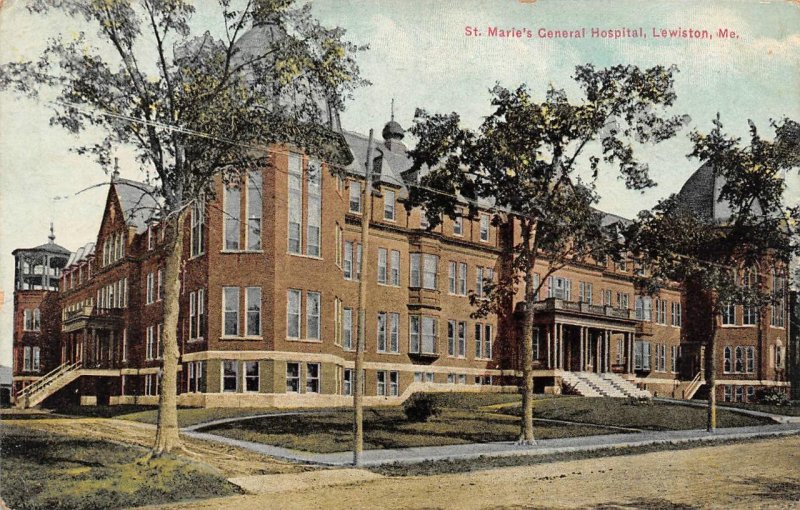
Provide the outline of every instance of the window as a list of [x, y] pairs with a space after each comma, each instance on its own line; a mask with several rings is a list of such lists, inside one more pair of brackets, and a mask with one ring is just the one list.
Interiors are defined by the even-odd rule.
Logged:
[[409, 353], [420, 353], [420, 316], [409, 316]]
[[[483, 338], [484, 342], [483, 357], [488, 359], [492, 358], [493, 332], [492, 325], [486, 324], [484, 328], [485, 333]], [[536, 330], [535, 337], [535, 348], [534, 352], [535, 358], [533, 359], [538, 359], [538, 345], [539, 341], [538, 336], [538, 330]]]
[[300, 310], [301, 302], [301, 290], [288, 289], [287, 294], [287, 337], [293, 339], [300, 339], [300, 328], [301, 314]]
[[421, 254], [417, 253], [411, 253], [410, 256], [410, 273], [409, 287], [421, 287]]
[[288, 180], [289, 193], [288, 200], [288, 253], [301, 254], [302, 219], [303, 197], [302, 187], [303, 185], [302, 178], [302, 160], [300, 155], [292, 153], [289, 157]]
[[224, 327], [223, 336], [239, 336], [239, 287], [223, 287], [224, 313]]
[[163, 269], [159, 269], [157, 273], [157, 300], [160, 301], [164, 299], [164, 295], [163, 274]]
[[399, 352], [399, 313], [390, 313], [388, 317], [389, 317], [389, 335], [389, 352], [395, 353]]
[[343, 232], [341, 227], [337, 221], [335, 228], [335, 262], [336, 266], [342, 268], [343, 242], [342, 243], [343, 236]]
[[458, 377], [458, 384], [466, 384], [466, 374], [459, 374]]
[[356, 280], [360, 280], [363, 266], [362, 261], [363, 252], [361, 244], [358, 244], [356, 248], [355, 271], [355, 276]]
[[322, 171], [320, 163], [315, 160], [310, 160], [306, 171], [308, 195], [307, 214], [307, 226], [306, 255], [317, 257], [321, 256], [321, 220], [322, 200], [321, 189]]
[[488, 268], [476, 267], [476, 288], [475, 293], [478, 298], [485, 298], [485, 287], [486, 283], [491, 283], [493, 279], [493, 268]]
[[334, 298], [334, 311], [333, 315], [334, 319], [334, 345], [341, 346], [342, 344], [342, 340], [341, 338], [343, 329], [341, 324], [342, 316], [342, 302], [338, 296]]
[[353, 241], [346, 241], [343, 246], [344, 255], [343, 256], [343, 272], [344, 278], [349, 280], [353, 278]]
[[376, 393], [379, 396], [386, 396], [386, 379], [387, 373], [384, 371], [376, 371], [376, 380], [377, 384]]
[[379, 312], [377, 320], [377, 352], [386, 352], [386, 326], [387, 317], [385, 312]]
[[236, 392], [238, 389], [238, 362], [234, 360], [224, 360], [222, 366], [222, 392]]
[[36, 308], [37, 309], [25, 309], [23, 313], [24, 317], [24, 331], [41, 331], [41, 318], [40, 309]]
[[571, 300], [571, 280], [562, 277], [548, 276], [548, 297], [553, 297], [569, 301]]
[[747, 347], [747, 351], [746, 353], [747, 357], [746, 366], [746, 371], [749, 373], [753, 373], [755, 370], [755, 348], [751, 346]]
[[123, 328], [122, 332], [121, 347], [121, 361], [126, 363], [127, 359], [128, 348], [127, 337], [127, 328]]
[[[483, 358], [483, 329], [481, 323], [476, 323], [474, 329], [475, 351], [475, 358]], [[534, 357], [535, 360], [537, 357]]]
[[262, 204], [263, 200], [262, 191], [262, 175], [260, 171], [248, 172], [248, 182], [246, 198], [247, 204], [247, 250], [261, 250], [262, 244], [261, 238], [262, 216]]
[[652, 299], [648, 296], [636, 296], [636, 319], [643, 321], [652, 321]]
[[256, 337], [261, 336], [261, 287], [248, 287], [246, 290], [246, 304], [245, 304], [247, 312], [246, 321], [246, 335]]
[[671, 373], [678, 373], [678, 364], [680, 353], [680, 346], [671, 346]]
[[240, 250], [241, 193], [238, 184], [232, 184], [226, 185], [223, 198], [223, 206], [224, 220], [223, 224], [224, 232], [224, 246], [225, 250]]
[[455, 356], [456, 348], [456, 321], [452, 320], [449, 320], [448, 323], [447, 335], [448, 339], [448, 356]]
[[422, 318], [422, 344], [421, 348], [423, 353], [436, 353], [435, 349], [437, 330], [437, 321], [435, 318], [426, 316]]
[[722, 325], [736, 325], [736, 308], [735, 304], [730, 303], [722, 305]]
[[193, 339], [197, 338], [197, 323], [196, 292], [190, 292], [189, 297], [189, 338]]
[[748, 386], [747, 389], [747, 401], [750, 402], [755, 402], [755, 388], [752, 386]]
[[353, 350], [353, 333], [352, 308], [343, 308], [342, 327], [342, 345], [345, 350]]
[[749, 305], [745, 305], [743, 308], [743, 325], [755, 325], [757, 322], [757, 314], [758, 310], [756, 306]]
[[459, 263], [458, 266], [457, 291], [457, 294], [464, 296], [468, 295], [467, 294], [467, 263]]
[[634, 345], [634, 359], [635, 369], [637, 370], [650, 371], [650, 343], [637, 341]]
[[144, 392], [146, 396], [157, 396], [159, 392], [159, 378], [158, 374], [149, 374], [145, 376], [145, 385]]
[[459, 214], [454, 218], [453, 223], [453, 231], [454, 235], [461, 236], [463, 235], [463, 217]]
[[320, 340], [320, 293], [316, 292], [308, 292], [306, 298], [306, 311], [307, 315], [306, 322], [306, 339]]
[[152, 304], [154, 301], [154, 274], [151, 272], [146, 275], [146, 304]]
[[459, 320], [457, 328], [457, 345], [458, 349], [457, 354], [460, 358], [466, 357], [466, 322]]
[[736, 346], [734, 353], [735, 353], [734, 370], [737, 373], [741, 373], [745, 372], [745, 349], [741, 346]]
[[259, 361], [244, 361], [244, 392], [259, 392]]
[[420, 228], [423, 229], [428, 229], [430, 225], [427, 213], [428, 212], [424, 208], [420, 210]]
[[187, 391], [191, 393], [198, 392], [202, 392], [204, 389], [203, 379], [204, 369], [204, 361], [188, 362], [187, 365]]
[[666, 344], [656, 344], [656, 371], [665, 372], [666, 370]]
[[671, 320], [672, 326], [681, 327], [682, 325], [682, 304], [678, 302], [672, 302], [671, 305]]
[[613, 306], [612, 299], [612, 294], [611, 290], [608, 290], [604, 289], [602, 290], [601, 291], [601, 304], [604, 306]]
[[[191, 257], [202, 255], [205, 250], [204, 228], [205, 224], [205, 202], [201, 198], [193, 202], [191, 210]], [[148, 227], [148, 249], [153, 249], [153, 241], [152, 228]]]
[[384, 220], [395, 221], [395, 205], [396, 197], [394, 191], [384, 190]]
[[297, 393], [299, 392], [300, 376], [300, 364], [295, 362], [288, 362], [286, 366], [286, 392]]
[[146, 329], [146, 360], [153, 360], [156, 356], [155, 352], [156, 350], [154, 330], [154, 326], [148, 326]]
[[423, 257], [423, 288], [427, 289], [436, 290], [437, 288], [437, 276], [438, 256], [434, 255], [426, 254]]
[[735, 391], [735, 401], [738, 402], [744, 402], [744, 387], [740, 386], [736, 386]]
[[23, 371], [32, 371], [32, 348], [29, 346], [25, 346], [23, 349]]
[[775, 358], [774, 360], [775, 368], [779, 369], [783, 368], [783, 352], [782, 345], [779, 341], [776, 345], [774, 350], [775, 354]]
[[656, 322], [660, 324], [666, 324], [667, 320], [666, 301], [660, 299], [656, 301]]
[[619, 308], [624, 309], [629, 309], [629, 295], [626, 293], [617, 292], [617, 304]]
[[[153, 225], [148, 225], [147, 230], [147, 249], [152, 251], [155, 247], [155, 236], [154, 229]], [[106, 265], [107, 263], [107, 254], [106, 245], [104, 242], [103, 257], [103, 264]], [[194, 228], [194, 215], [192, 221], [192, 225]]]
[[388, 254], [387, 250], [384, 248], [378, 248], [378, 270], [377, 279], [378, 283], [385, 284], [387, 283], [388, 271], [388, 262], [387, 258]]
[[197, 292], [197, 331], [199, 339], [205, 336], [206, 329], [205, 312], [205, 290], [200, 288]]
[[480, 215], [480, 241], [485, 242], [489, 242], [489, 215]]
[[320, 363], [307, 363], [306, 367], [307, 371], [306, 378], [306, 393], [320, 393]]
[[723, 373], [731, 373], [733, 369], [732, 355], [733, 355], [732, 349], [730, 346], [726, 346], [723, 351]]
[[732, 402], [733, 398], [733, 393], [732, 386], [730, 385], [724, 385], [723, 388], [723, 401], [726, 402]]
[[391, 273], [390, 278], [391, 285], [396, 286], [400, 286], [400, 252], [396, 250], [391, 250]]
[[448, 278], [449, 294], [456, 294], [457, 290], [457, 263], [452, 261], [448, 263]]
[[353, 369], [344, 369], [343, 376], [343, 395], [348, 395], [348, 396], [353, 394]]
[[357, 181], [351, 181], [349, 188], [349, 211], [353, 213], [361, 213], [361, 204], [362, 198], [361, 187], [361, 183]]
[[399, 373], [396, 371], [390, 371], [389, 374], [389, 396], [399, 396]]
[[589, 304], [593, 304], [593, 283], [581, 282], [579, 284], [579, 298], [580, 302], [584, 302]]

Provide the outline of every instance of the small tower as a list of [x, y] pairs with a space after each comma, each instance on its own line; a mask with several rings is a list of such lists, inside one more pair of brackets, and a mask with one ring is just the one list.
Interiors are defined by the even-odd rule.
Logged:
[[394, 119], [394, 99], [391, 100], [391, 117], [389, 122], [383, 127], [382, 134], [384, 140], [384, 144], [391, 152], [405, 152], [407, 148], [402, 141], [406, 131]]

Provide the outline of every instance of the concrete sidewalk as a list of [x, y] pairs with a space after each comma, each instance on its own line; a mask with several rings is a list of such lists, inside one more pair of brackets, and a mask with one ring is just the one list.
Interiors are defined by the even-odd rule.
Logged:
[[[773, 425], [719, 429], [714, 433], [709, 433], [705, 430], [657, 431], [543, 440], [532, 446], [519, 446], [512, 442], [500, 442], [397, 449], [385, 449], [367, 450], [363, 452], [363, 466], [373, 466], [395, 463], [414, 463], [426, 461], [465, 459], [487, 456], [492, 457], [526, 455], [544, 455], [558, 453], [591, 451], [612, 448], [644, 446], [658, 444], [673, 444], [800, 434], [800, 423], [785, 423]], [[352, 465], [352, 452], [317, 454], [235, 439], [184, 429], [183, 434], [190, 437], [235, 446], [266, 455], [301, 462], [335, 466]]]

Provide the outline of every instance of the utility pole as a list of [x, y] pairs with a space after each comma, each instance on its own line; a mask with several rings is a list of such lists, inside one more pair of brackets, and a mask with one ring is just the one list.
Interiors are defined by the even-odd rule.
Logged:
[[363, 389], [362, 372], [365, 344], [367, 284], [367, 265], [365, 261], [368, 256], [369, 224], [371, 219], [372, 203], [372, 180], [373, 162], [372, 157], [373, 129], [370, 128], [367, 153], [364, 193], [362, 202], [361, 237], [361, 245], [362, 255], [359, 267], [356, 270], [356, 274], [360, 274], [359, 283], [358, 322], [358, 335], [353, 379], [354, 423], [353, 465], [357, 467], [361, 466], [363, 446]]

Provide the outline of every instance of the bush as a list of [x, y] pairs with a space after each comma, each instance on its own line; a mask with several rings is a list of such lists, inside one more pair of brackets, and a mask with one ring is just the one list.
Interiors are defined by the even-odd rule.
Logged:
[[562, 380], [561, 385], [561, 395], [570, 396], [579, 396], [582, 394], [577, 390], [576, 385], [571, 384], [568, 382]]
[[776, 388], [762, 388], [757, 391], [756, 396], [758, 402], [762, 404], [781, 406], [787, 406], [791, 404], [786, 394], [782, 389]]
[[431, 395], [425, 394], [414, 394], [403, 404], [403, 410], [408, 420], [414, 422], [426, 422], [432, 417], [440, 414], [441, 410], [435, 399]]

